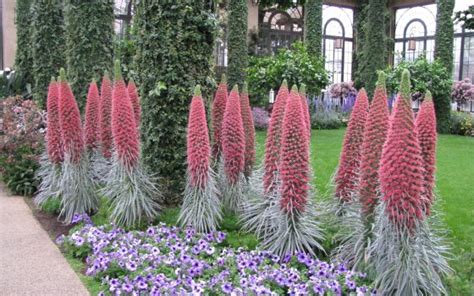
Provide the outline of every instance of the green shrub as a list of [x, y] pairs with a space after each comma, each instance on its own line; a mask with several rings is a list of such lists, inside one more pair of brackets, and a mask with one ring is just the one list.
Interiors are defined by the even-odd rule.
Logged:
[[283, 80], [286, 79], [290, 87], [295, 84], [299, 86], [303, 83], [307, 86], [306, 90], [308, 95], [319, 95], [320, 91], [329, 83], [329, 78], [324, 66], [323, 60], [317, 55], [309, 54], [305, 45], [300, 42], [294, 42], [290, 49], [282, 49], [274, 56], [259, 56], [250, 58], [247, 74], [249, 85], [249, 93], [252, 105], [265, 106], [268, 102], [268, 96], [270, 89], [277, 91]]
[[39, 181], [36, 177], [35, 174], [39, 166], [39, 154], [41, 153], [43, 136], [42, 129], [44, 127], [43, 114], [32, 100], [24, 100], [19, 96], [17, 97], [9, 97], [3, 101], [3, 140], [0, 144], [0, 166], [3, 179], [7, 186], [14, 194], [31, 195], [36, 191]]
[[168, 205], [179, 204], [184, 187], [186, 146], [186, 131], [189, 102], [192, 96], [192, 91], [196, 84], [201, 84], [204, 98], [211, 98], [210, 93], [214, 91], [215, 82], [213, 78], [212, 68], [212, 55], [215, 43], [216, 19], [206, 1], [183, 0], [179, 1], [170, 1], [150, 0], [138, 2], [134, 22], [136, 54], [134, 68], [137, 74], [137, 82], [140, 92], [142, 111], [141, 133], [142, 137], [142, 148], [144, 163], [152, 173], [158, 173], [167, 197], [164, 202]]
[[50, 198], [45, 202], [41, 205], [41, 210], [47, 213], [55, 215], [59, 215], [59, 214], [61, 210], [61, 200], [57, 197], [53, 197], [55, 198]]
[[425, 57], [421, 56], [412, 62], [408, 61], [403, 61], [394, 68], [390, 68], [386, 71], [387, 75], [387, 89], [388, 93], [397, 93], [400, 83], [401, 74], [404, 69], [408, 69], [411, 75], [412, 94], [424, 94], [428, 90], [430, 90], [433, 96], [437, 120], [437, 126], [438, 132], [449, 133], [449, 124], [451, 105], [451, 90], [452, 84], [451, 75], [441, 63], [437, 61], [431, 63], [427, 61]]
[[459, 135], [472, 136], [474, 133], [474, 119], [472, 115], [468, 113], [464, 112], [452, 111], [450, 115], [450, 133], [452, 134]]

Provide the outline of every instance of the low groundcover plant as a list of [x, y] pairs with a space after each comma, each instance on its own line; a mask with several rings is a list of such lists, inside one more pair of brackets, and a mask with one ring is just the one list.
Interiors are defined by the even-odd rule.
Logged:
[[82, 220], [84, 224], [80, 226], [69, 236], [59, 240], [70, 254], [86, 254], [85, 260], [87, 265], [86, 274], [100, 281], [104, 289], [99, 295], [202, 295], [206, 294], [229, 295], [280, 295], [284, 294], [305, 295], [309, 294], [318, 295], [363, 295], [376, 294], [375, 290], [363, 284], [365, 280], [365, 274], [349, 270], [342, 264], [328, 263], [301, 252], [295, 256], [285, 256], [282, 261], [274, 254], [265, 251], [225, 248], [226, 233], [216, 231], [205, 234], [200, 234], [190, 227], [186, 228], [170, 227], [163, 224], [148, 227], [145, 231], [125, 231], [112, 225], [94, 226], [86, 215], [80, 215], [74, 220], [78, 222]]

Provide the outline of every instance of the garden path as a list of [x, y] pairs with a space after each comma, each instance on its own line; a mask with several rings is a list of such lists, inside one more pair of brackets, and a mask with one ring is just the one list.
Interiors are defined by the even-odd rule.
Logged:
[[65, 295], [90, 295], [59, 250], [51, 240], [47, 233], [33, 216], [32, 212], [21, 196], [9, 196], [0, 183], [0, 295], [40, 295], [44, 296]]

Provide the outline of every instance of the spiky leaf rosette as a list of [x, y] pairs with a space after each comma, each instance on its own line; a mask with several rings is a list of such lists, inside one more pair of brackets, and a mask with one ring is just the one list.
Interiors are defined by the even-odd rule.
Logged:
[[378, 201], [378, 196], [377, 191], [380, 183], [378, 173], [380, 160], [383, 146], [387, 137], [389, 122], [389, 112], [387, 102], [387, 97], [385, 85], [385, 76], [383, 72], [380, 72], [374, 95], [367, 118], [364, 132], [361, 156], [359, 190], [359, 198], [364, 216], [371, 216]]
[[122, 77], [120, 66], [118, 59], [115, 63], [115, 77], [114, 86], [112, 94], [112, 128], [113, 138], [115, 147], [114, 158], [111, 169], [107, 177], [107, 185], [101, 192], [112, 200], [111, 207], [111, 217], [116, 224], [129, 227], [135, 225], [144, 219], [149, 221], [153, 219], [157, 216], [159, 209], [157, 201], [161, 196], [160, 192], [146, 172], [143, 169], [139, 162], [139, 145], [132, 104], [128, 95], [127, 89]]
[[245, 160], [245, 136], [240, 104], [240, 99], [237, 84], [232, 90], [228, 98], [222, 124], [222, 142], [223, 170], [225, 174], [225, 183], [222, 189], [225, 202], [227, 207], [232, 211], [240, 211], [241, 203], [243, 198], [242, 193], [242, 185]]
[[139, 127], [140, 125], [141, 115], [141, 111], [140, 100], [138, 94], [136, 85], [133, 79], [130, 79], [128, 83], [127, 88], [128, 94], [133, 107], [135, 122], [136, 122], [136, 126]]
[[306, 93], [306, 85], [304, 84], [302, 84], [299, 91], [302, 103], [303, 112], [305, 120], [305, 123], [308, 130], [308, 136], [311, 137], [311, 128], [310, 115], [308, 103]]
[[64, 157], [61, 135], [61, 130], [59, 114], [59, 92], [58, 83], [53, 79], [50, 84], [48, 89], [47, 106], [47, 110], [48, 114], [47, 119], [47, 132], [46, 136], [47, 140], [47, 150], [49, 161], [54, 164], [58, 164], [61, 163]]
[[388, 136], [383, 148], [379, 172], [381, 193], [385, 206], [385, 210], [390, 219], [397, 227], [411, 229], [414, 227], [416, 221], [423, 219], [422, 202], [424, 172], [423, 167], [423, 161], [415, 127], [411, 104], [409, 72], [405, 70], [402, 75], [401, 88], [401, 93], [398, 99], [397, 107], [393, 116]]
[[100, 111], [99, 115], [100, 121], [101, 146], [103, 155], [107, 160], [112, 156], [113, 142], [112, 130], [111, 126], [112, 100], [112, 84], [107, 74], [107, 72], [102, 79], [101, 88], [100, 107]]
[[99, 119], [99, 103], [100, 103], [98, 87], [94, 80], [91, 84], [90, 82], [88, 93], [86, 105], [85, 126], [85, 136], [86, 146], [89, 150], [93, 150], [97, 148], [99, 144], [100, 140]]
[[280, 159], [281, 136], [282, 130], [282, 123], [289, 94], [286, 80], [284, 80], [278, 92], [273, 108], [266, 139], [265, 146], [264, 172], [264, 176], [263, 180], [265, 193], [268, 194], [272, 193], [276, 189], [278, 182], [278, 167]]
[[119, 68], [116, 72], [112, 96], [112, 129], [115, 151], [117, 154], [118, 158], [125, 167], [133, 167], [137, 165], [139, 157], [139, 147], [137, 131], [134, 116], [132, 104], [128, 96], [128, 93]]
[[64, 69], [61, 69], [61, 79], [59, 83], [59, 102], [60, 116], [61, 132], [65, 156], [69, 157], [72, 163], [79, 163], [80, 160], [84, 151], [84, 143], [83, 132], [79, 108], [69, 85], [65, 78], [65, 73]]
[[252, 171], [255, 161], [255, 131], [252, 113], [249, 100], [247, 85], [245, 82], [242, 91], [240, 100], [242, 116], [243, 123], [245, 135], [245, 157], [244, 174], [247, 178], [251, 175]]
[[436, 158], [436, 143], [437, 139], [435, 110], [431, 93], [428, 91], [426, 94], [415, 122], [416, 129], [421, 149], [424, 166], [424, 172], [426, 204], [424, 206], [426, 215], [430, 215], [430, 209], [434, 199], [433, 193], [434, 183], [434, 178]]
[[59, 102], [60, 118], [62, 137], [64, 148], [64, 161], [62, 165], [60, 185], [61, 191], [61, 211], [59, 216], [64, 218], [66, 223], [70, 223], [75, 214], [81, 214], [96, 210], [98, 206], [98, 198], [94, 191], [95, 185], [92, 179], [88, 158], [86, 154], [82, 127], [78, 105], [73, 95], [65, 76], [65, 70], [61, 69], [60, 73], [59, 92]]
[[295, 85], [289, 96], [284, 116], [280, 157], [280, 177], [281, 181], [280, 194], [280, 199], [277, 207], [273, 207], [276, 230], [263, 240], [263, 246], [280, 255], [293, 254], [300, 252], [308, 252], [314, 254], [314, 248], [322, 249], [319, 242], [322, 237], [319, 225], [316, 221], [313, 206], [309, 200], [309, 192], [310, 188], [309, 181], [310, 172], [309, 163], [309, 149], [307, 133], [301, 98]]
[[369, 104], [366, 91], [362, 88], [359, 92], [352, 112], [350, 118], [347, 130], [345, 136], [338, 169], [336, 174], [335, 183], [336, 187], [335, 194], [337, 200], [342, 203], [350, 202], [357, 188], [363, 138], [365, 124], [367, 117]]
[[210, 164], [211, 151], [204, 103], [201, 94], [200, 86], [197, 85], [191, 103], [188, 120], [187, 141], [187, 180], [183, 202], [178, 220], [181, 225], [186, 226], [186, 225], [193, 226], [198, 232], [206, 232], [215, 231], [222, 217], [221, 210], [221, 206], [215, 181], [215, 175], [212, 171]]
[[221, 137], [222, 131], [222, 124], [224, 117], [227, 101], [227, 83], [226, 76], [223, 74], [219, 85], [214, 98], [211, 115], [212, 123], [213, 138], [212, 155], [215, 160], [219, 160], [222, 149], [222, 141]]

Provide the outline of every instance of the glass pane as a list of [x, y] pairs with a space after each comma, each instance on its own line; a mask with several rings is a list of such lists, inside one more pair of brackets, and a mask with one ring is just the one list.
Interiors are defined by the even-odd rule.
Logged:
[[[353, 36], [353, 10], [349, 8], [344, 8], [333, 6], [323, 5], [323, 27], [330, 19], [334, 18], [339, 20], [342, 24], [344, 28], [345, 33], [345, 37], [352, 38]], [[333, 23], [330, 24], [333, 25]]]
[[[431, 5], [421, 6], [409, 8], [398, 9], [396, 12], [396, 23], [395, 38], [403, 38], [404, 31], [407, 25], [411, 20], [416, 19], [420, 19], [426, 24], [427, 28], [427, 36], [434, 36], [436, 28], [436, 14], [437, 8], [435, 3]], [[407, 33], [408, 37], [410, 35]]]

